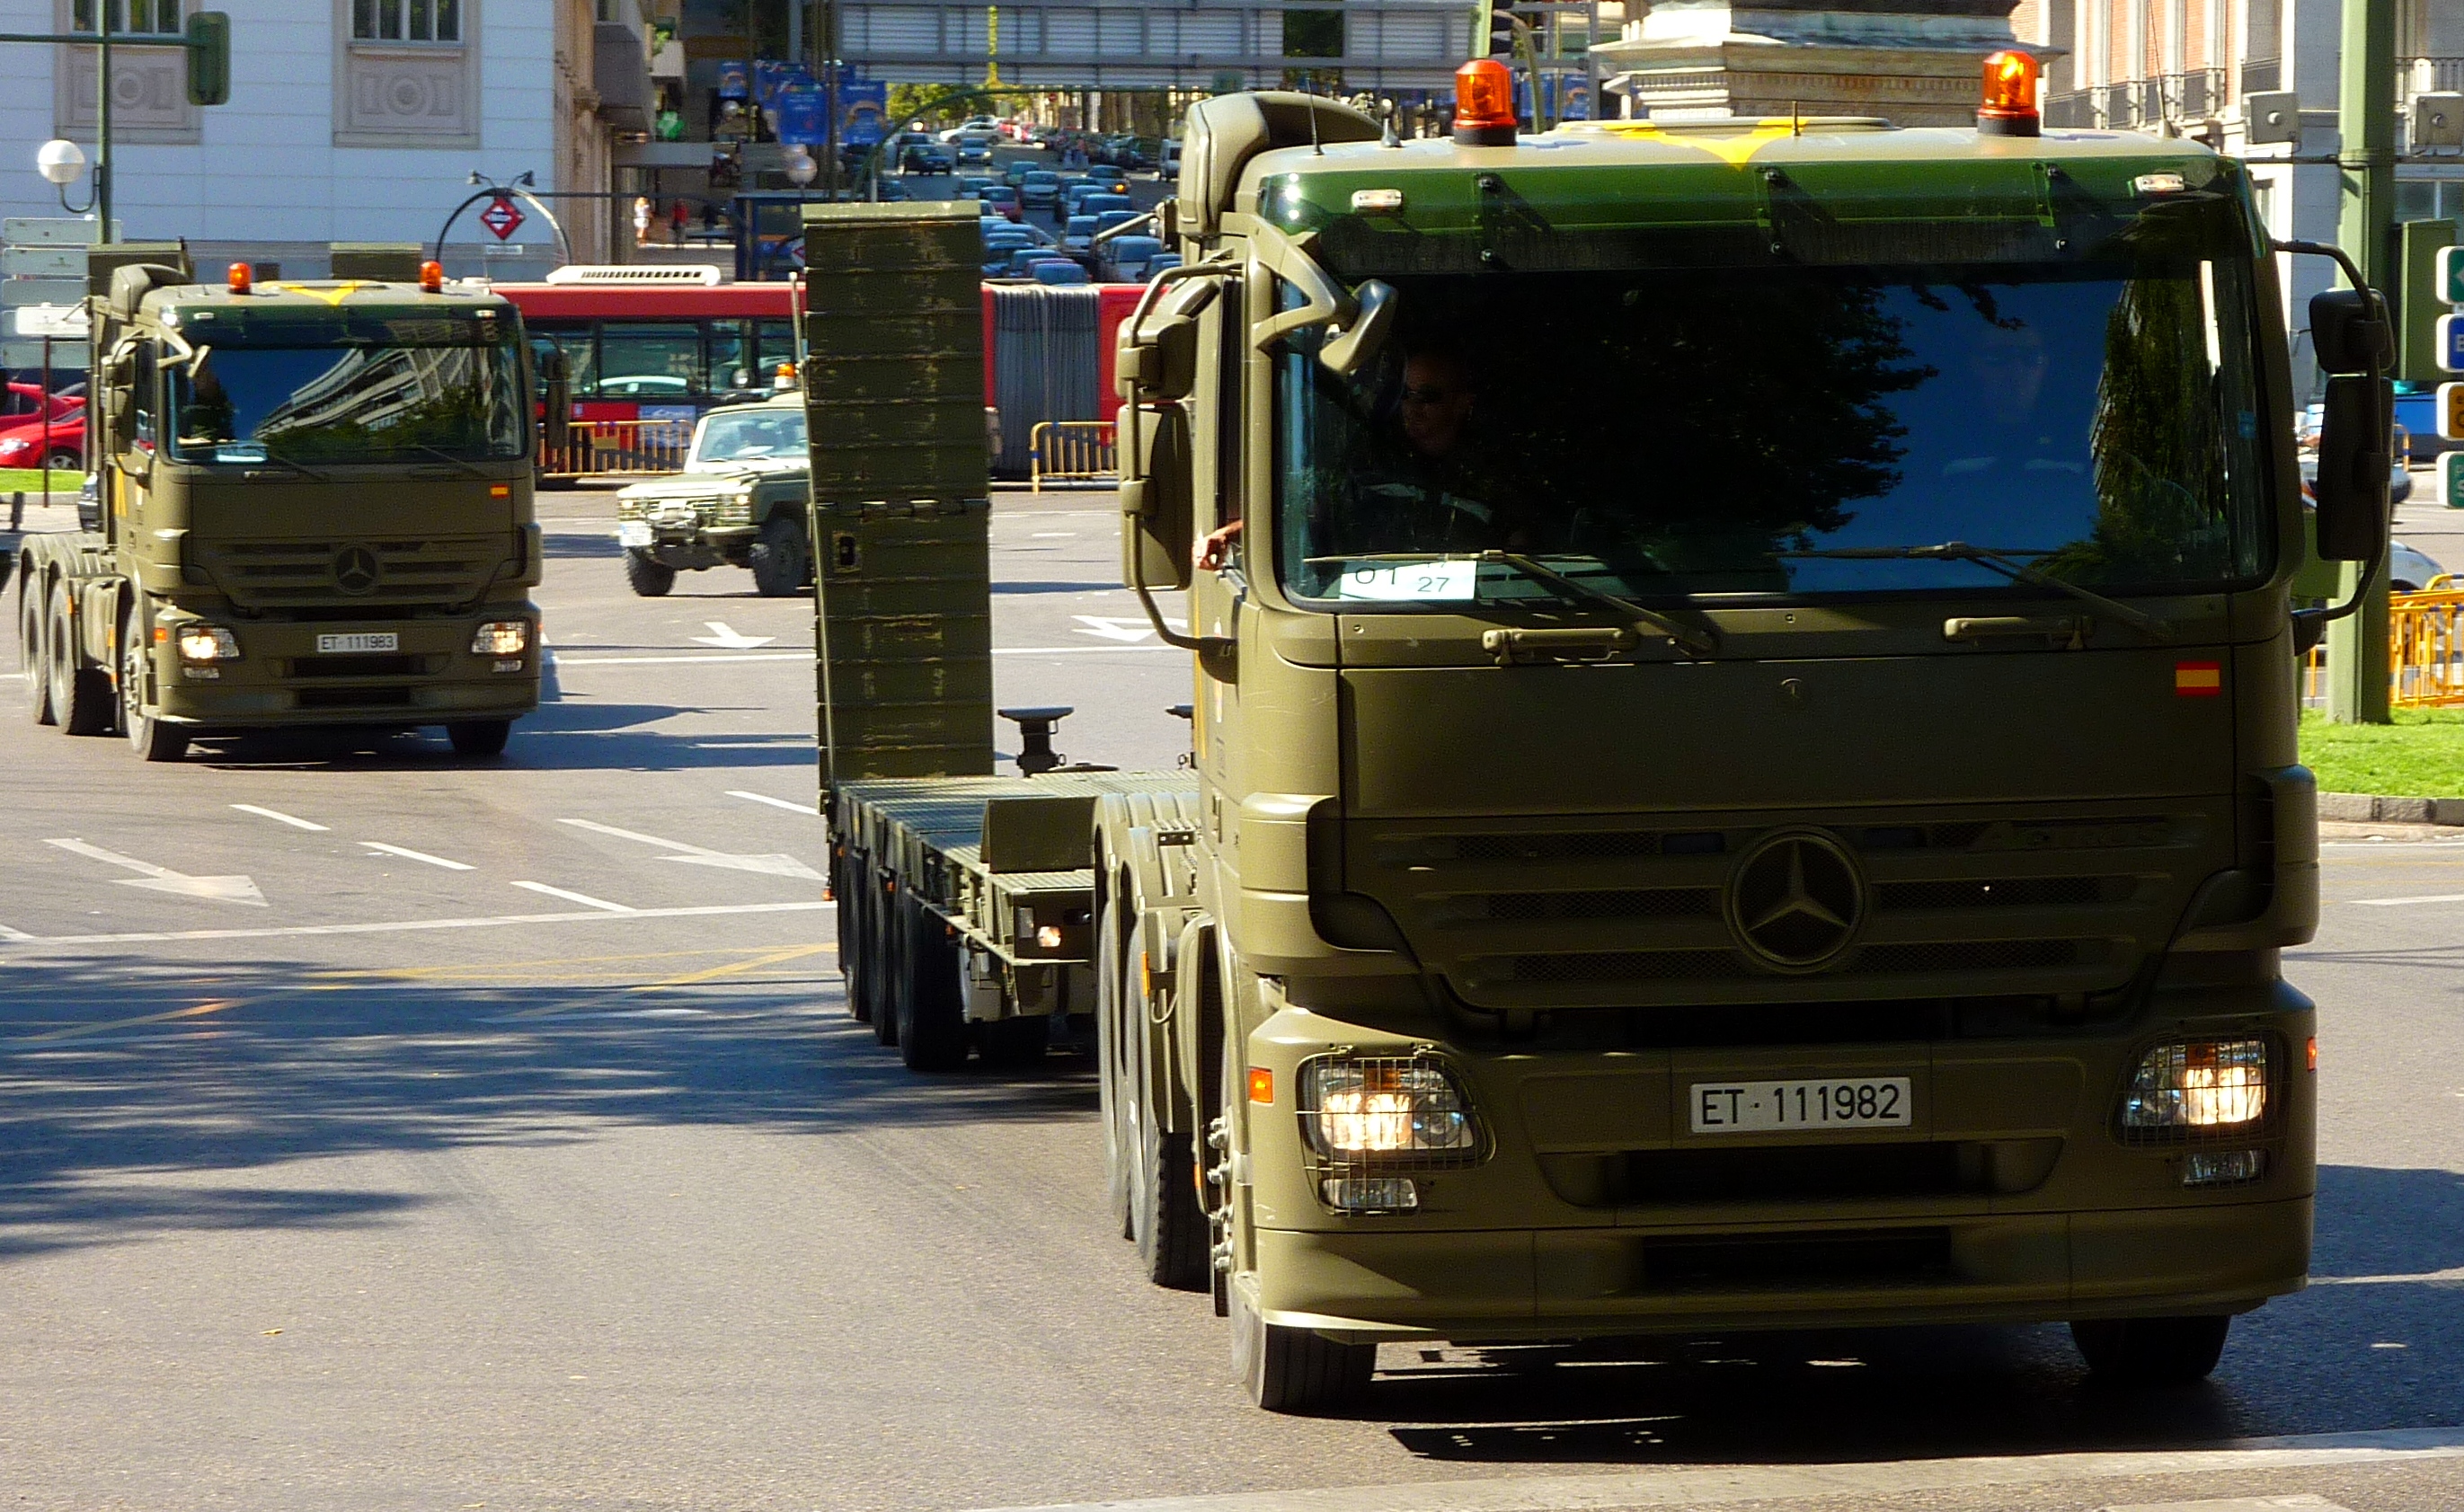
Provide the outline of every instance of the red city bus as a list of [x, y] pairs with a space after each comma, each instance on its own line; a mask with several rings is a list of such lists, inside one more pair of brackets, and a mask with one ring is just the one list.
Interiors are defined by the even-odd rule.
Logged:
[[[542, 472], [552, 476], [674, 471], [681, 466], [693, 422], [710, 406], [759, 399], [770, 393], [780, 364], [796, 361], [796, 284], [789, 282], [723, 282], [716, 267], [634, 265], [560, 268], [546, 282], [494, 284], [523, 315], [541, 383], [542, 422], [551, 375], [561, 365], [569, 405], [566, 428], [543, 426]], [[1138, 285], [1098, 285], [1095, 348], [1099, 417], [1109, 420], [1116, 327], [1143, 292]], [[995, 284], [985, 284], [985, 404], [1001, 404], [996, 360], [1000, 341], [1032, 338], [1028, 332], [1000, 333], [993, 312]]]
[[792, 286], [784, 283], [725, 283], [715, 267], [653, 266], [561, 268], [544, 283], [498, 283], [492, 287], [522, 311], [544, 402], [561, 362], [571, 424], [561, 438], [548, 426], [542, 471], [552, 475], [672, 471], [681, 465], [693, 422], [707, 407], [766, 396], [779, 365], [796, 360]]

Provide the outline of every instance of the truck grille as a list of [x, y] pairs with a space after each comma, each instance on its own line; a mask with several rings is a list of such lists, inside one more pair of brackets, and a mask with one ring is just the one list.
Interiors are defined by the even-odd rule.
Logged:
[[[1537, 820], [1529, 833], [1448, 829], [1444, 822], [1356, 821], [1348, 825], [1343, 886], [1383, 903], [1425, 963], [1443, 973], [1463, 1001], [1481, 1008], [1635, 1007], [2113, 990], [2169, 937], [2193, 887], [2231, 861], [2231, 801], [2220, 799], [2165, 805], [2070, 803], [2014, 816], [1946, 812], [1840, 819], [1823, 815], [1688, 816], [1675, 826]], [[1736, 888], [1763, 847], [1790, 832], [1817, 834], [1856, 875], [1856, 920], [1834, 955], [1787, 962], [1757, 952], [1740, 931]]]
[[194, 561], [233, 603], [248, 608], [444, 606], [470, 603], [480, 596], [499, 567], [509, 562], [510, 541], [503, 537], [486, 536], [403, 541], [209, 541], [192, 543]]

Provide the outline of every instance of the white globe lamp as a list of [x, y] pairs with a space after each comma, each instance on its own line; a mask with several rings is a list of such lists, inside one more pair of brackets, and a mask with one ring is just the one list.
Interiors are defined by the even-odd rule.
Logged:
[[77, 143], [62, 139], [55, 139], [47, 142], [38, 150], [35, 161], [39, 172], [49, 182], [63, 188], [83, 177], [87, 169], [87, 158]]

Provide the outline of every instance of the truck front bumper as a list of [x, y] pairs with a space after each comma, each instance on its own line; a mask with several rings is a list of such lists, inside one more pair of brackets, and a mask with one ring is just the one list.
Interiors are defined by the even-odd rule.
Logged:
[[[1248, 1038], [1248, 1064], [1270, 1073], [1274, 1101], [1246, 1107], [1247, 1152], [1235, 1168], [1247, 1218], [1235, 1280], [1268, 1322], [1363, 1338], [1554, 1338], [1687, 1330], [2006, 1322], [2239, 1312], [2304, 1285], [2309, 1261], [2315, 1177], [2315, 1013], [2299, 993], [2272, 980], [2158, 993], [2130, 1020], [2095, 1033], [1823, 1044], [1472, 1050], [1285, 1006]], [[1478, 1121], [1478, 1150], [1463, 1159], [1318, 1155], [1305, 1139], [1298, 1106], [1312, 1060], [1402, 1056], [1441, 1063]], [[2145, 1056], [2163, 1044], [2253, 1039], [2270, 1045], [2264, 1115], [2243, 1125], [2156, 1135], [2122, 1125], [2123, 1101]], [[1706, 1085], [1886, 1080], [1906, 1085], [1913, 1112], [1902, 1127], [1747, 1131], [1709, 1128], [1689, 1115]], [[1408, 1175], [1414, 1198], [1378, 1213], [1337, 1210], [1346, 1179]]]
[[620, 521], [620, 543], [630, 549], [639, 549], [663, 565], [680, 570], [698, 570], [723, 565], [743, 565], [759, 530], [752, 524], [727, 525], [679, 525]]
[[[341, 725], [418, 726], [520, 717], [539, 707], [541, 657], [538, 610], [525, 603], [485, 608], [463, 617], [337, 622], [253, 622], [163, 611], [156, 620], [165, 633], [150, 649], [158, 719], [202, 730]], [[231, 629], [242, 654], [205, 669], [184, 664], [177, 650], [182, 626], [208, 622]], [[482, 625], [514, 621], [529, 625], [524, 652], [511, 658], [473, 653], [473, 640]], [[393, 636], [390, 651], [319, 651], [319, 636]]]

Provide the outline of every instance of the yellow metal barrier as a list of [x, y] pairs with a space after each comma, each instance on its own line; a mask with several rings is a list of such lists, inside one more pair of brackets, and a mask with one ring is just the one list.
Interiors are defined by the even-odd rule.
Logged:
[[1048, 421], [1036, 424], [1030, 431], [1030, 489], [1040, 492], [1044, 481], [1098, 481], [1118, 478], [1118, 464], [1112, 421]]
[[540, 450], [542, 474], [560, 477], [667, 473], [682, 470], [689, 450], [693, 425], [682, 420], [632, 421], [570, 421], [561, 446], [542, 437]]
[[[2464, 707], [2464, 590], [2441, 587], [2427, 591], [2389, 595], [2389, 630], [2390, 705], [2395, 708]], [[2325, 648], [2323, 645], [2310, 652], [2304, 668], [2303, 694], [2306, 701], [2324, 697]]]

